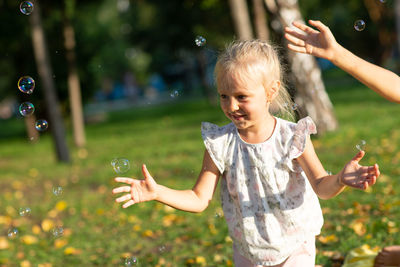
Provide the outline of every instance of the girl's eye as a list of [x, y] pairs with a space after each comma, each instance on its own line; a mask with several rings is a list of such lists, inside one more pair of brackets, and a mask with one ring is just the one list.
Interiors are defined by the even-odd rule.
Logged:
[[239, 100], [243, 100], [247, 98], [246, 97], [245, 95], [239, 95], [238, 98]]
[[225, 95], [220, 95], [221, 100], [222, 99], [226, 99], [228, 97]]

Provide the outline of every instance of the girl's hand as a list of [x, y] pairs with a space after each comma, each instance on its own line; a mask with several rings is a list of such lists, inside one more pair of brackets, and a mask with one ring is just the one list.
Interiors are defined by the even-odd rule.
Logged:
[[379, 168], [377, 164], [370, 166], [363, 166], [359, 165], [359, 161], [362, 159], [365, 154], [365, 151], [360, 151], [350, 162], [346, 164], [342, 171], [338, 175], [338, 180], [340, 184], [364, 190], [371, 186], [375, 183], [377, 178], [380, 174]]
[[124, 192], [128, 193], [116, 199], [116, 202], [120, 203], [121, 202], [125, 202], [121, 207], [126, 208], [136, 203], [153, 200], [156, 199], [157, 195], [156, 190], [157, 184], [148, 171], [145, 165], [143, 163], [142, 168], [142, 172], [144, 176], [144, 180], [139, 180], [130, 178], [120, 177], [116, 177], [114, 181], [129, 184], [124, 186], [118, 187], [113, 189], [111, 193], [115, 194]]
[[285, 38], [289, 41], [288, 48], [293, 51], [312, 55], [330, 60], [334, 59], [335, 50], [338, 45], [334, 37], [329, 28], [319, 21], [309, 20], [309, 24], [318, 29], [316, 30], [302, 23], [296, 22], [292, 22], [293, 26], [300, 30], [301, 32], [295, 30], [289, 27], [285, 27]]

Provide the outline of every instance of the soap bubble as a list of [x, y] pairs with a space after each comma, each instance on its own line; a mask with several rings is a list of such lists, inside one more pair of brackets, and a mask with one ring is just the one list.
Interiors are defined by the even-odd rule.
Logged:
[[32, 13], [34, 6], [32, 2], [28, 1], [23, 1], [20, 5], [20, 11], [25, 15], [30, 15]]
[[173, 90], [172, 92], [171, 90], [170, 96], [171, 98], [175, 98], [179, 96], [179, 91], [177, 90]]
[[41, 132], [45, 131], [45, 129], [46, 131], [48, 127], [48, 123], [47, 121], [43, 119], [40, 119], [36, 121], [35, 126], [36, 130], [40, 131]]
[[364, 150], [365, 149], [366, 141], [365, 140], [361, 140], [356, 146], [356, 148], [360, 151]]
[[63, 188], [60, 186], [54, 186], [52, 189], [53, 194], [58, 197], [58, 196], [62, 195], [63, 191]]
[[64, 232], [64, 231], [63, 227], [59, 226], [52, 229], [52, 231], [53, 237], [58, 238], [62, 236], [63, 236]]
[[19, 209], [19, 212], [20, 216], [27, 216], [31, 214], [31, 209], [28, 207], [23, 207]]
[[29, 94], [33, 94], [32, 93], [35, 87], [35, 82], [33, 78], [29, 76], [22, 76], [18, 81], [18, 87], [21, 92]]
[[298, 109], [298, 104], [294, 103], [293, 104], [291, 107], [292, 110], [294, 111]]
[[113, 168], [116, 173], [121, 174], [127, 172], [130, 168], [130, 163], [128, 159], [122, 158], [116, 158], [111, 161], [111, 164]]
[[387, 1], [385, 0], [378, 0], [382, 3], [385, 3]]
[[11, 239], [16, 238], [16, 237], [18, 234], [18, 229], [16, 228], [12, 228], [8, 230], [8, 237]]
[[195, 39], [195, 44], [200, 47], [205, 45], [206, 44], [206, 40], [205, 38], [201, 36], [197, 36]]
[[35, 108], [33, 104], [29, 102], [22, 102], [19, 107], [19, 111], [22, 116], [27, 117], [33, 114], [35, 110]]
[[161, 253], [165, 252], [166, 248], [164, 245], [161, 245], [158, 249], [159, 252]]
[[363, 31], [364, 30], [366, 25], [364, 21], [362, 20], [356, 20], [354, 24], [354, 26], [355, 30], [359, 31]]
[[127, 257], [125, 260], [125, 266], [134, 266], [138, 264], [138, 259], [135, 257]]

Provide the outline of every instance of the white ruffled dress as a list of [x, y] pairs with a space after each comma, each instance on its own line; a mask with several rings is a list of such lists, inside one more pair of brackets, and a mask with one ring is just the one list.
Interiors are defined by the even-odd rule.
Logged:
[[271, 266], [282, 263], [285, 259], [305, 241], [318, 235], [323, 224], [323, 217], [318, 199], [300, 165], [295, 159], [304, 152], [307, 137], [316, 131], [315, 125], [310, 116], [293, 123], [276, 117], [276, 125], [273, 133], [267, 141], [256, 144], [250, 144], [243, 141], [233, 123], [220, 127], [214, 124], [206, 122], [202, 122], [202, 135], [206, 149], [222, 175], [221, 184], [221, 196], [222, 206], [229, 230], [235, 249], [242, 255], [255, 264]]

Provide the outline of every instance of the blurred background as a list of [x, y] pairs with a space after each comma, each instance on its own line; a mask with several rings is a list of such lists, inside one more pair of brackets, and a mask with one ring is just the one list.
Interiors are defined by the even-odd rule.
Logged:
[[[376, 192], [347, 194], [340, 200], [321, 201], [327, 221], [319, 241], [317, 262], [325, 266], [339, 266], [348, 249], [366, 244], [381, 247], [387, 244], [399, 243], [399, 185], [395, 182], [400, 173], [398, 145], [400, 135], [397, 105], [384, 100], [332, 65], [329, 61], [299, 56], [286, 50], [283, 29], [295, 20], [320, 20], [330, 28], [339, 43], [360, 57], [400, 74], [400, 0], [345, 0], [332, 1], [310, 0], [228, 0], [177, 0], [20, 1], [0, 0], [0, 202], [0, 266], [92, 266], [232, 266], [230, 241], [217, 198], [204, 215], [187, 214], [171, 210], [157, 203], [146, 203], [126, 211], [114, 204], [111, 189], [116, 186], [112, 178], [120, 174], [109, 164], [114, 158], [129, 160], [130, 170], [123, 175], [141, 177], [140, 166], [145, 161], [151, 172], [164, 184], [179, 188], [191, 188], [200, 168], [203, 148], [200, 133], [200, 121], [208, 121], [222, 125], [227, 122], [219, 108], [213, 76], [214, 66], [218, 55], [231, 40], [257, 38], [269, 40], [280, 47], [280, 53], [286, 69], [287, 83], [296, 106], [292, 106], [298, 117], [311, 116], [317, 124], [319, 135], [315, 139], [315, 147], [327, 169], [339, 172], [345, 158], [351, 159], [355, 145], [366, 139], [368, 164], [378, 162], [385, 172]], [[26, 102], [32, 103], [29, 110], [20, 106]]]

